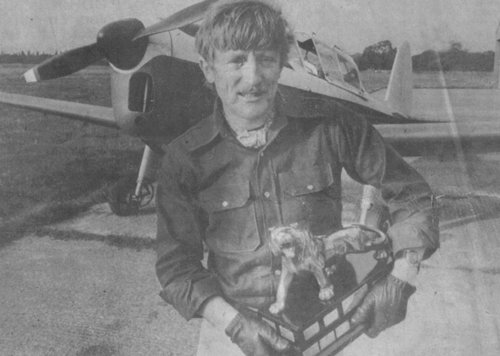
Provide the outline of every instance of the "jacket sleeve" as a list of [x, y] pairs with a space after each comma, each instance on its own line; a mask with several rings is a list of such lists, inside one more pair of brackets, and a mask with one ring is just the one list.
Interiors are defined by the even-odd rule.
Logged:
[[439, 246], [439, 239], [438, 218], [432, 191], [421, 175], [404, 160], [390, 145], [386, 144], [381, 136], [366, 120], [357, 117], [341, 118], [337, 133], [340, 158], [348, 174], [354, 179], [363, 184], [369, 184], [381, 190], [382, 196], [389, 208], [392, 224], [388, 231], [389, 238], [391, 238], [395, 255], [402, 250], [410, 248], [415, 249], [423, 248], [425, 252], [424, 257], [430, 256]]
[[215, 277], [202, 265], [203, 253], [202, 233], [203, 229], [203, 216], [197, 204], [193, 188], [195, 184], [193, 176], [188, 166], [178, 162], [188, 162], [185, 157], [181, 157], [170, 150], [164, 155], [158, 181], [157, 196], [157, 233], [156, 250], [157, 254], [156, 273], [163, 289], [160, 294], [163, 299], [175, 307], [182, 316], [188, 320], [194, 317], [199, 317], [198, 311], [206, 300], [215, 295], [222, 295], [219, 285]]

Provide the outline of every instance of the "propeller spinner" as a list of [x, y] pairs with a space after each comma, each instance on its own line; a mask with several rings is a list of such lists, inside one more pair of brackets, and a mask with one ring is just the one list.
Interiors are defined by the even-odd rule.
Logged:
[[103, 58], [105, 58], [117, 68], [126, 70], [135, 67], [142, 59], [146, 51], [148, 43], [148, 38], [133, 39], [137, 34], [145, 28], [142, 22], [136, 19], [126, 19], [111, 23], [105, 26], [99, 31], [96, 43], [71, 50], [52, 57], [29, 70], [24, 75], [26, 81], [31, 82], [57, 78], [61, 77], [74, 73]]

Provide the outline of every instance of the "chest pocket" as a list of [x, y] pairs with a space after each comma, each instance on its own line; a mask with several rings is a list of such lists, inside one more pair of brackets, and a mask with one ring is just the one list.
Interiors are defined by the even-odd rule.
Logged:
[[290, 196], [297, 196], [319, 192], [323, 191], [333, 185], [334, 181], [332, 171], [329, 164], [322, 166], [317, 166], [307, 167], [303, 169], [283, 172], [279, 175], [280, 183], [284, 194]]
[[202, 208], [208, 215], [209, 224], [205, 232], [205, 240], [208, 246], [213, 250], [221, 252], [247, 252], [252, 251], [258, 248], [260, 244], [254, 208], [254, 205], [250, 199], [250, 189], [249, 182], [238, 182], [227, 180], [222, 180], [199, 193], [199, 201]]
[[341, 195], [340, 178], [335, 177], [329, 164], [317, 166], [311, 166], [284, 172], [279, 174], [279, 181], [282, 192], [282, 210], [284, 223], [287, 224], [297, 222], [305, 226], [309, 227], [314, 234], [321, 234], [329, 232], [341, 226]]

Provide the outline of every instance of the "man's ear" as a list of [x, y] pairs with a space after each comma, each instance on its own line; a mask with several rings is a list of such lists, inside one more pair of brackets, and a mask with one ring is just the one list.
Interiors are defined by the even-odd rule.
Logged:
[[215, 79], [215, 74], [212, 63], [210, 63], [204, 58], [200, 56], [199, 59], [199, 65], [204, 75], [207, 82], [211, 84], [214, 83]]

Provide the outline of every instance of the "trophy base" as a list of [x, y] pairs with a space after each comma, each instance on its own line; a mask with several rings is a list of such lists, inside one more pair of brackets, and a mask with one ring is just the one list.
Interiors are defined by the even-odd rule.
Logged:
[[268, 307], [256, 310], [251, 309], [257, 313], [283, 337], [292, 342], [303, 356], [326, 356], [334, 355], [363, 333], [364, 327], [352, 325], [351, 319], [356, 309], [372, 286], [387, 275], [392, 269], [392, 258], [374, 259], [373, 251], [368, 253], [348, 255], [339, 265], [337, 270], [331, 277], [335, 292], [335, 297], [326, 302], [318, 299], [319, 288], [314, 278], [309, 274], [295, 277], [289, 290], [285, 310], [278, 314], [272, 314], [268, 311]]

